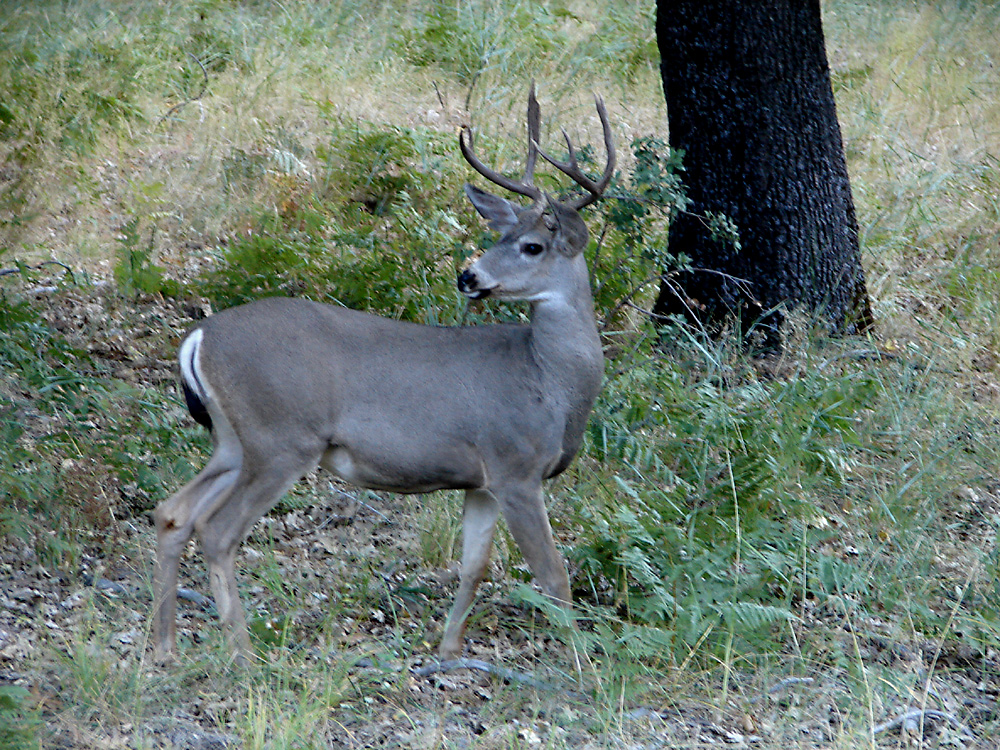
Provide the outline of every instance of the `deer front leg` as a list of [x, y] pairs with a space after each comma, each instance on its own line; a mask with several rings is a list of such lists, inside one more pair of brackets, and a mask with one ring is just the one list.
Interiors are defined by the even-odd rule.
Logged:
[[477, 589], [483, 578], [489, 559], [494, 534], [500, 510], [497, 500], [488, 490], [466, 490], [463, 517], [463, 548], [460, 584], [447, 620], [446, 629], [439, 648], [439, 657], [444, 660], [457, 658], [462, 652], [464, 629]]
[[169, 661], [176, 647], [176, 602], [180, 559], [184, 548], [194, 532], [195, 520], [204, 509], [217, 503], [220, 496], [231, 489], [239, 472], [224, 461], [214, 459], [190, 482], [169, 498], [158, 505], [153, 514], [157, 536], [157, 548], [154, 572], [154, 594], [153, 635], [154, 659], [159, 662]]
[[568, 577], [564, 561], [555, 546], [540, 484], [536, 486], [509, 488], [497, 494], [504, 517], [512, 535], [535, 578], [546, 595], [566, 607], [571, 607], [571, 596]]

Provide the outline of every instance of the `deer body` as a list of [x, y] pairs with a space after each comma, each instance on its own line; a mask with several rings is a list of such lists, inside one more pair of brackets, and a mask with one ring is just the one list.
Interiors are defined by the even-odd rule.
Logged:
[[[228, 421], [236, 435], [268, 435], [267, 445], [256, 439], [254, 447], [268, 457], [286, 451], [299, 451], [310, 470], [317, 462], [346, 481], [364, 487], [405, 493], [484, 487], [488, 477], [502, 476], [518, 455], [517, 471], [547, 479], [565, 468], [576, 451], [601, 378], [601, 352], [592, 314], [575, 337], [549, 342], [536, 340], [546, 327], [503, 325], [447, 328], [412, 324], [298, 299], [272, 298], [216, 314], [195, 330], [197, 345], [186, 350], [201, 372], [199, 397], [219, 421]], [[542, 310], [532, 318], [557, 318], [579, 314], [574, 310]], [[557, 320], [548, 320], [549, 329], [566, 330]]]
[[[236, 585], [234, 564], [237, 548], [254, 523], [304, 474], [320, 465], [351, 484], [407, 494], [442, 489], [465, 489], [461, 579], [439, 651], [446, 659], [460, 654], [465, 620], [487, 565], [496, 523], [501, 513], [544, 593], [568, 606], [571, 597], [565, 566], [554, 544], [543, 501], [542, 481], [564, 470], [578, 450], [589, 412], [600, 387], [603, 364], [583, 250], [588, 233], [576, 210], [533, 191], [534, 205], [525, 208], [467, 185], [469, 200], [504, 236], [459, 276], [459, 289], [468, 296], [530, 301], [531, 324], [464, 327], [423, 326], [298, 299], [266, 299], [208, 317], [188, 334], [179, 350], [182, 379], [192, 414], [212, 430], [214, 452], [203, 472], [156, 508], [157, 556], [154, 585], [154, 645], [158, 658], [167, 658], [175, 646], [176, 593], [180, 555], [191, 536], [198, 535], [206, 558], [217, 610], [239, 653], [250, 652], [250, 643]], [[609, 145], [608, 180], [614, 162], [603, 107], [599, 105]], [[533, 122], [529, 98], [529, 136], [537, 137], [537, 104]], [[528, 173], [522, 187], [534, 191]]]

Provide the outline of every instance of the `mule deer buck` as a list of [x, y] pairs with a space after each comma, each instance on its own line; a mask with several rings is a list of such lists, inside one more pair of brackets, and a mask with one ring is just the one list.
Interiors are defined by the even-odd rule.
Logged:
[[[572, 603], [564, 561], [555, 547], [543, 499], [542, 481], [563, 472], [578, 450], [591, 407], [602, 383], [603, 363], [584, 255], [589, 233], [578, 211], [598, 199], [609, 183], [615, 167], [614, 145], [604, 103], [595, 99], [609, 158], [602, 176], [595, 182], [580, 169], [568, 135], [569, 161], [557, 162], [538, 147], [540, 114], [533, 87], [529, 97], [527, 166], [520, 182], [488, 168], [476, 157], [468, 130], [460, 132], [460, 149], [471, 166], [488, 180], [531, 201], [527, 208], [467, 184], [464, 191], [476, 209], [503, 236], [459, 275], [457, 284], [466, 297], [529, 301], [531, 324], [440, 327], [413, 324], [300, 299], [268, 298], [213, 315], [190, 330], [178, 350], [182, 384], [192, 416], [211, 430], [215, 450], [203, 471], [154, 510], [158, 554], [154, 576], [154, 649], [158, 660], [168, 659], [176, 646], [176, 604], [180, 554], [195, 533], [203, 548], [218, 615], [238, 655], [250, 654], [250, 642], [233, 568], [238, 547], [251, 528], [301, 476], [320, 465], [353, 485], [401, 493], [424, 493], [440, 489], [464, 489], [463, 543], [460, 582], [438, 652], [445, 659], [460, 655], [466, 619], [487, 565], [497, 520], [501, 513], [544, 594], [567, 607]], [[533, 184], [538, 154], [572, 179], [587, 193], [567, 203], [554, 199]]]

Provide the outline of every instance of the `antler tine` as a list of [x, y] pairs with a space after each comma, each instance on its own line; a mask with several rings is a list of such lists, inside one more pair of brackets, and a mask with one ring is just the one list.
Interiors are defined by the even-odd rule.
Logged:
[[533, 80], [529, 92], [527, 114], [527, 130], [528, 146], [525, 172], [522, 182], [527, 185], [533, 185], [533, 176], [538, 154], [538, 141], [540, 137], [540, 108], [535, 95], [535, 84]]
[[571, 178], [579, 185], [588, 191], [589, 195], [583, 196], [570, 204], [575, 209], [579, 210], [596, 201], [602, 194], [610, 182], [616, 165], [616, 157], [611, 129], [603, 99], [599, 96], [595, 96], [596, 107], [601, 121], [606, 149], [608, 154], [608, 161], [601, 178], [596, 182], [587, 176], [579, 166], [571, 140], [564, 129], [563, 133], [569, 154], [569, 162], [561, 162], [551, 157], [543, 149], [537, 149], [544, 159]]
[[[533, 179], [538, 153], [537, 141], [540, 134], [540, 108], [536, 98], [534, 80], [529, 90], [527, 114], [528, 148], [524, 175], [520, 183], [484, 165], [474, 154], [472, 144], [472, 132], [466, 125], [460, 133], [460, 148], [465, 158], [473, 168], [488, 180], [510, 191], [528, 197], [537, 202], [542, 198], [542, 191], [534, 185]], [[468, 143], [465, 139], [468, 134]]]
[[477, 158], [473, 150], [471, 129], [466, 125], [460, 132], [460, 149], [467, 162], [486, 179], [510, 191], [530, 198], [535, 201], [542, 200], [543, 192], [532, 183], [538, 154], [589, 192], [568, 205], [578, 210], [596, 201], [604, 192], [611, 180], [616, 164], [616, 156], [611, 129], [603, 99], [599, 95], [594, 97], [603, 132], [608, 159], [603, 175], [598, 181], [594, 181], [583, 172], [578, 163], [575, 150], [569, 135], [563, 130], [569, 156], [568, 162], [559, 162], [539, 147], [540, 127], [540, 110], [535, 93], [535, 86], [533, 81], [529, 92], [527, 113], [528, 149], [524, 176], [520, 183], [488, 167]]
[[[510, 191], [530, 198], [536, 201], [540, 200], [542, 196], [542, 191], [530, 183], [518, 182], [488, 167], [476, 157], [472, 149], [472, 138], [471, 131], [466, 125], [460, 132], [460, 149], [467, 162], [479, 173], [488, 180]], [[468, 134], [468, 142], [465, 140]]]

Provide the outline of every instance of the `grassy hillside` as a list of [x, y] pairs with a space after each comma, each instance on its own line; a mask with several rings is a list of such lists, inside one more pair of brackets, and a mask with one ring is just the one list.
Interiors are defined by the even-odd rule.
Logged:
[[[0, 2], [0, 464], [0, 747], [442, 747], [995, 747], [1000, 730], [1000, 552], [998, 294], [1000, 290], [1000, 8], [990, 4], [830, 0], [823, 5], [827, 41], [878, 330], [866, 339], [822, 340], [803, 319], [790, 327], [782, 357], [753, 361], [735, 345], [677, 326], [670, 352], [657, 351], [642, 313], [665, 257], [666, 225], [681, 203], [676, 162], [668, 153], [650, 4], [626, 2], [260, 2]], [[454, 288], [454, 270], [490, 237], [461, 194], [469, 173], [457, 149], [457, 129], [472, 124], [483, 159], [514, 172], [523, 156], [523, 103], [532, 78], [539, 85], [545, 143], [558, 150], [561, 126], [579, 143], [600, 143], [592, 92], [607, 100], [622, 162], [613, 198], [590, 212], [592, 279], [609, 360], [606, 383], [575, 466], [549, 487], [552, 524], [569, 561], [580, 622], [572, 633], [551, 626], [521, 558], [504, 533], [470, 625], [468, 655], [516, 674], [463, 670], [423, 677], [412, 670], [431, 663], [454, 585], [460, 510], [456, 493], [394, 498], [307, 476], [252, 533], [240, 557], [241, 585], [262, 660], [245, 670], [230, 666], [208, 595], [206, 571], [193, 544], [184, 564], [179, 664], [157, 669], [147, 655], [153, 536], [148, 512], [204, 465], [209, 441], [181, 407], [171, 361], [184, 328], [209, 312], [271, 293], [300, 295], [432, 324], [513, 319], [524, 311], [495, 305], [468, 309]]]

